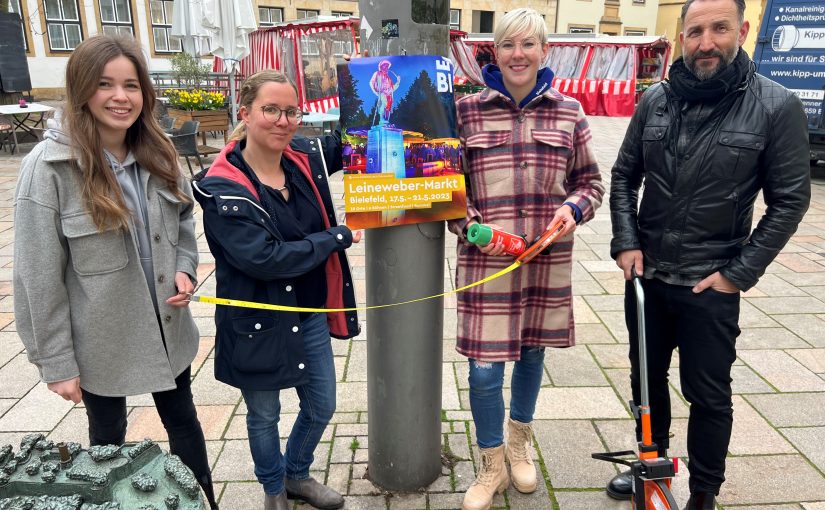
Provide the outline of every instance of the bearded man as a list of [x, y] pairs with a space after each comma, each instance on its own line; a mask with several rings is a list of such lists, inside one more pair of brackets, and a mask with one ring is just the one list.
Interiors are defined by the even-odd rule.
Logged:
[[[725, 460], [733, 424], [731, 368], [736, 358], [735, 342], [739, 332], [740, 292], [752, 288], [795, 231], [810, 202], [809, 154], [806, 117], [800, 100], [790, 91], [755, 72], [753, 63], [742, 47], [750, 27], [744, 19], [745, 0], [687, 0], [682, 10], [683, 32], [679, 34], [684, 56], [673, 63], [668, 80], [652, 87], [644, 94], [632, 118], [612, 174], [610, 201], [613, 236], [610, 252], [627, 279], [625, 303], [634, 402], [640, 401], [636, 302], [631, 281], [633, 269], [641, 277], [646, 296], [645, 310], [652, 433], [660, 455], [666, 457], [671, 419], [668, 374], [673, 349], [678, 348], [681, 391], [690, 405], [687, 438], [690, 498], [686, 509], [715, 509], [715, 499], [725, 479]], [[607, 494], [619, 499], [630, 498], [633, 483], [627, 471], [610, 481]], [[752, 229], [754, 202], [761, 189], [767, 208], [756, 227]], [[637, 198], [644, 183], [641, 204]]]

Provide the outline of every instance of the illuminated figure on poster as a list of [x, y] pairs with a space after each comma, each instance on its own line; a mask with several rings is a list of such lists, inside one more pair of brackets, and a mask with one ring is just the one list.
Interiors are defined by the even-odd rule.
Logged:
[[395, 82], [390, 74], [391, 61], [387, 60], [383, 60], [379, 63], [378, 70], [373, 75], [370, 81], [370, 86], [372, 90], [378, 97], [380, 107], [376, 109], [376, 113], [380, 112], [379, 125], [383, 125], [388, 123], [393, 103], [393, 94], [398, 88], [400, 84], [400, 77], [396, 73], [392, 72]]

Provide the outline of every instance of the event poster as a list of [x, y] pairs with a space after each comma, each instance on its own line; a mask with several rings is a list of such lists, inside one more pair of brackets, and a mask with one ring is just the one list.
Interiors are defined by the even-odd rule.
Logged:
[[451, 61], [439, 56], [395, 56], [355, 59], [338, 67], [341, 129], [342, 133], [344, 173], [344, 198], [347, 225], [354, 229], [383, 227], [459, 218], [466, 215], [466, 195], [464, 178], [460, 171], [462, 156], [455, 124], [455, 105], [452, 91], [453, 77]]

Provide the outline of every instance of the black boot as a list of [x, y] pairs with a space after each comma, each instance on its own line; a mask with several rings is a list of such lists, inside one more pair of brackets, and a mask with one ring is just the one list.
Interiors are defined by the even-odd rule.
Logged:
[[212, 480], [210, 475], [206, 475], [198, 478], [197, 480], [203, 491], [207, 499], [208, 505], [209, 503], [210, 510], [219, 510], [218, 503], [216, 502]]
[[714, 493], [701, 492], [697, 493], [692, 493], [684, 510], [715, 510], [716, 507], [715, 502], [715, 497]]
[[630, 470], [626, 470], [612, 478], [606, 487], [606, 492], [611, 498], [619, 500], [630, 500], [632, 496], [633, 486], [633, 479]]

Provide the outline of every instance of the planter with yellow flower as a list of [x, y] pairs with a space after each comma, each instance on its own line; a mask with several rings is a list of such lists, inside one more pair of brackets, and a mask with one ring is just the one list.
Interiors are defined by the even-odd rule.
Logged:
[[168, 99], [168, 116], [176, 118], [174, 128], [179, 128], [184, 121], [195, 120], [200, 122], [198, 130], [202, 137], [202, 143], [206, 145], [206, 133], [212, 131], [219, 131], [223, 133], [225, 143], [227, 139], [227, 131], [229, 127], [229, 117], [225, 105], [225, 98], [223, 94], [216, 92], [209, 92], [195, 89], [190, 91], [184, 90], [168, 90], [165, 95]]

